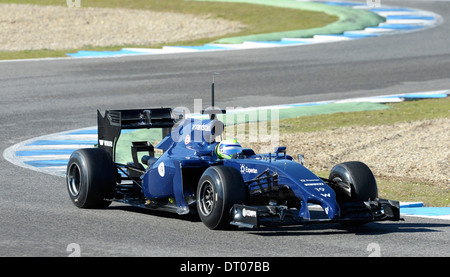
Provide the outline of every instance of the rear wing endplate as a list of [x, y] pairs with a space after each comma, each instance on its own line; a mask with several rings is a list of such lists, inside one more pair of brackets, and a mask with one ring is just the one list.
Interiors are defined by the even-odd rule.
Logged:
[[104, 116], [97, 109], [98, 131], [98, 148], [103, 149], [109, 153], [115, 162], [115, 151], [117, 142], [123, 129], [139, 129], [162, 128], [162, 139], [170, 133], [175, 121], [172, 116], [172, 108], [152, 108], [150, 109], [115, 110], [106, 110]]

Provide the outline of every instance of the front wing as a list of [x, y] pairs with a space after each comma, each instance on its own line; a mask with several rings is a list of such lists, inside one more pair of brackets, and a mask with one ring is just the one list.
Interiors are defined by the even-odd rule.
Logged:
[[336, 219], [328, 219], [322, 209], [315, 206], [308, 207], [313, 216], [309, 219], [305, 219], [300, 216], [298, 209], [290, 209], [286, 206], [275, 205], [259, 206], [251, 206], [235, 204], [231, 210], [231, 220], [230, 224], [243, 227], [254, 228], [265, 226], [296, 225], [333, 222], [352, 224], [364, 223], [374, 221], [398, 221], [403, 220], [400, 216], [400, 209], [399, 202], [391, 200], [377, 198], [373, 200], [358, 202], [349, 202], [341, 205], [341, 210], [340, 217]]

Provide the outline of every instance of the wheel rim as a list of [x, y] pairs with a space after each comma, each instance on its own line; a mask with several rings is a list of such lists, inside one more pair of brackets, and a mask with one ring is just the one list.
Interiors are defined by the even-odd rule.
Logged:
[[72, 164], [69, 169], [67, 177], [68, 187], [70, 194], [75, 197], [79, 194], [81, 186], [81, 176], [79, 167], [75, 164]]
[[204, 181], [201, 187], [199, 198], [199, 205], [200, 211], [204, 216], [208, 216], [212, 211], [214, 208], [214, 203], [215, 205], [214, 197], [215, 193], [214, 186], [208, 181]]

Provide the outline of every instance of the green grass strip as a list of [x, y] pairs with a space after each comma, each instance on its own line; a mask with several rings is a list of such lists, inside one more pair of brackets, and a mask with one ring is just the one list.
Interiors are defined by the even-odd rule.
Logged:
[[214, 43], [224, 43], [237, 44], [246, 41], [277, 41], [283, 38], [309, 38], [315, 35], [328, 34], [341, 34], [346, 31], [355, 30], [361, 30], [370, 26], [376, 26], [385, 21], [385, 18], [366, 10], [359, 9], [355, 9], [348, 7], [336, 6], [313, 2], [301, 2], [290, 0], [204, 0], [194, 0], [197, 1], [214, 1], [240, 3], [250, 3], [260, 5], [302, 10], [316, 12], [321, 12], [338, 17], [337, 21], [329, 24], [324, 27], [320, 27], [307, 29], [268, 33], [234, 37], [219, 39]]

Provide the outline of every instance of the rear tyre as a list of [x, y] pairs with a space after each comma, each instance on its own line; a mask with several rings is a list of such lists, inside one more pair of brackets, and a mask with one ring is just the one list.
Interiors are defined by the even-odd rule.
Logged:
[[72, 153], [67, 167], [66, 178], [66, 183], [70, 198], [75, 205], [80, 208], [104, 208], [110, 205], [112, 201], [104, 200], [113, 198], [115, 185], [115, 167], [109, 154], [105, 150], [94, 148], [89, 149], [79, 149]]
[[232, 167], [224, 166], [213, 166], [205, 170], [199, 181], [197, 189], [197, 208], [200, 219], [209, 229], [215, 230], [226, 229], [230, 227], [230, 222], [231, 218], [230, 211], [234, 204], [242, 204], [246, 202], [247, 198], [247, 193], [242, 176], [238, 170]]

